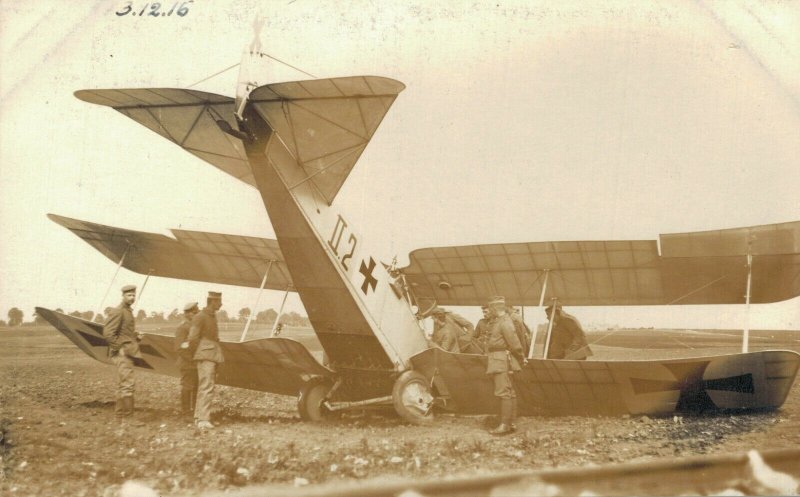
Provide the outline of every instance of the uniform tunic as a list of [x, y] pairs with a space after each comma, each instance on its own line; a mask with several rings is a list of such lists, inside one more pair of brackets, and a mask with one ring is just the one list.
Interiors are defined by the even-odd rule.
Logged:
[[103, 328], [103, 335], [109, 345], [109, 352], [112, 361], [116, 367], [118, 384], [117, 391], [117, 398], [132, 397], [134, 393], [134, 363], [133, 359], [141, 357], [137, 336], [135, 332], [135, 323], [131, 307], [122, 302], [120, 305], [110, 311]]
[[191, 321], [184, 317], [176, 332], [174, 349], [176, 353], [177, 359], [176, 363], [180, 372], [180, 381], [182, 396], [188, 396], [190, 391], [192, 396], [196, 396], [198, 384], [198, 379], [197, 366], [193, 359], [193, 350], [190, 348], [181, 348], [181, 344], [188, 341], [189, 334], [191, 326]]
[[196, 363], [198, 374], [198, 390], [195, 413], [195, 418], [199, 421], [210, 421], [211, 408], [213, 397], [217, 364], [225, 362], [219, 342], [219, 335], [215, 311], [208, 306], [193, 318], [189, 334], [190, 349], [195, 350], [193, 357]]
[[548, 352], [548, 359], [559, 359], [584, 360], [593, 354], [589, 346], [584, 332], [579, 322], [575, 317], [561, 311], [556, 317], [553, 324]]
[[437, 345], [446, 351], [460, 353], [459, 338], [462, 329], [457, 326], [452, 321], [445, 319], [445, 323], [441, 326], [435, 327], [432, 337], [432, 341]]
[[517, 336], [514, 324], [511, 317], [506, 314], [491, 321], [487, 343], [487, 367], [486, 374], [492, 375], [494, 383], [494, 395], [501, 398], [511, 399], [516, 397], [510, 374], [521, 369], [519, 360], [524, 357], [522, 346]]

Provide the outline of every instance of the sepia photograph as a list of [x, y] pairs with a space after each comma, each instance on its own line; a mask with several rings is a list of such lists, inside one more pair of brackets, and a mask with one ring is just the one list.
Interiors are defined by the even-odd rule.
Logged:
[[0, 494], [4, 496], [200, 497], [221, 496], [471, 496], [800, 495], [800, 113], [800, 2], [771, 0], [597, 0], [397, 0], [200, 0], [153, 2], [136, 0], [0, 1]]

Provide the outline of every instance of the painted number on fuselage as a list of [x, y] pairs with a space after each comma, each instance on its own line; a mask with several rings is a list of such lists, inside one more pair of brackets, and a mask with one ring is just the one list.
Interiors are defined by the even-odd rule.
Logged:
[[348, 239], [349, 247], [350, 247], [349, 251], [340, 257], [339, 254], [339, 247], [345, 231], [348, 225], [341, 215], [338, 215], [337, 221], [330, 239], [327, 242], [334, 254], [339, 260], [345, 270], [349, 269], [347, 262], [354, 254], [357, 243], [357, 239], [355, 235], [351, 233]]

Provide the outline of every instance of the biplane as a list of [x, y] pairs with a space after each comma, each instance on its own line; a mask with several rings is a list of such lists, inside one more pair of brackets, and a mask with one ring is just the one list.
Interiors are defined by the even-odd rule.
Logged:
[[[298, 397], [300, 417], [315, 421], [353, 407], [392, 406], [403, 419], [420, 424], [433, 420], [434, 405], [458, 413], [493, 413], [492, 381], [484, 374], [487, 359], [481, 355], [450, 353], [428, 345], [420, 311], [434, 305], [471, 306], [483, 304], [489, 295], [504, 295], [513, 306], [539, 306], [554, 296], [565, 306], [740, 304], [777, 302], [800, 296], [800, 222], [701, 232], [661, 235], [659, 240], [535, 242], [423, 248], [410, 253], [408, 266], [387, 265], [335, 202], [338, 192], [405, 85], [384, 77], [360, 76], [255, 85], [240, 79], [235, 98], [189, 89], [165, 88], [80, 90], [75, 97], [89, 103], [109, 107], [260, 192], [276, 239], [173, 229], [171, 236], [112, 227], [54, 215], [49, 216], [116, 263], [134, 272], [161, 277], [297, 292], [328, 361], [323, 365], [300, 343], [289, 338], [274, 337], [222, 344], [226, 360], [217, 371], [220, 384]], [[800, 367], [800, 354], [785, 350], [748, 352], [745, 339], [742, 353], [683, 359], [646, 361], [554, 360], [537, 357], [532, 349], [529, 362], [514, 379], [522, 413], [549, 412], [560, 414], [668, 414], [690, 410], [779, 408], [785, 400]], [[93, 359], [108, 362], [102, 326], [46, 309], [36, 308], [43, 317]], [[153, 372], [177, 376], [172, 338], [145, 333], [136, 367]]]

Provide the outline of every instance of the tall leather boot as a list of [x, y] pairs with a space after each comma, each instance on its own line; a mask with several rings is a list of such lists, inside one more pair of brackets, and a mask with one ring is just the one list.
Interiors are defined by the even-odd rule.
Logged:
[[488, 433], [494, 435], [504, 435], [512, 432], [513, 430], [511, 426], [512, 406], [512, 399], [503, 398], [501, 401], [501, 413], [500, 417], [501, 421], [499, 425], [494, 429], [489, 431]]
[[181, 403], [180, 412], [181, 416], [185, 417], [191, 414], [191, 396], [192, 392], [189, 390], [181, 390]]
[[518, 413], [517, 406], [517, 398], [515, 397], [511, 399], [511, 409], [509, 419], [509, 425], [512, 431], [516, 431], [517, 427], [516, 428], [515, 422]]

